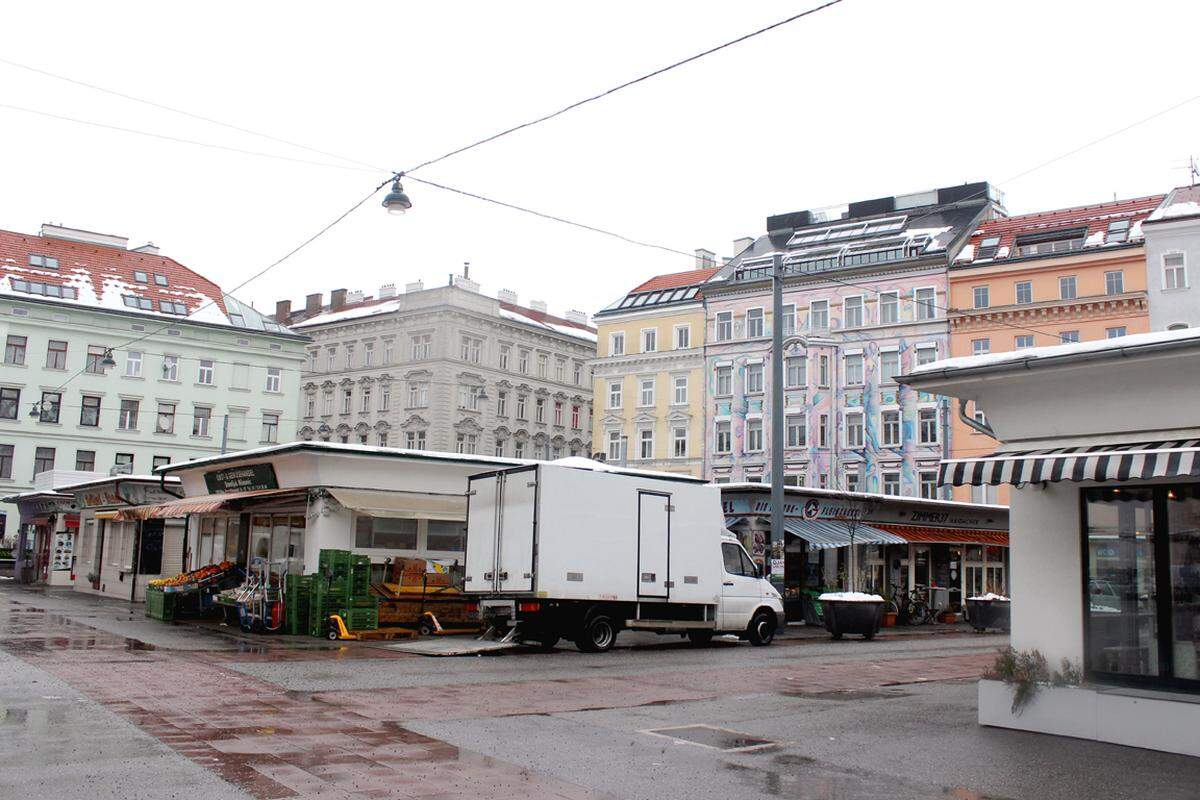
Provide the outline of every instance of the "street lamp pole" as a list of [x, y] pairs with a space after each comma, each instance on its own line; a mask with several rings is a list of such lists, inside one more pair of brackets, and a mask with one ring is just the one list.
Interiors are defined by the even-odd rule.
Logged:
[[769, 580], [772, 574], [773, 542], [777, 540], [784, 543], [784, 446], [784, 361], [783, 344], [784, 340], [783, 321], [783, 257], [777, 252], [772, 258], [773, 317], [772, 322], [772, 347], [773, 355], [771, 369], [772, 390], [770, 411], [771, 423], [771, 526], [765, 541], [765, 575]]

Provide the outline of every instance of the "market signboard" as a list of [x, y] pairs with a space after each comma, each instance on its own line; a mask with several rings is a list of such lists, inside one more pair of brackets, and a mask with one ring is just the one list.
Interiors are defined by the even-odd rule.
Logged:
[[207, 489], [210, 494], [266, 490], [279, 488], [273, 463], [263, 462], [205, 472], [204, 476]]
[[[1003, 530], [1007, 524], [1007, 514], [946, 505], [907, 503], [901, 498], [877, 497], [865, 500], [828, 496], [812, 496], [798, 499], [793, 491], [784, 505], [785, 516], [794, 518], [887, 523], [915, 525]], [[725, 514], [769, 516], [771, 512], [771, 500], [761, 492], [741, 492], [734, 490], [722, 492], [722, 507]]]

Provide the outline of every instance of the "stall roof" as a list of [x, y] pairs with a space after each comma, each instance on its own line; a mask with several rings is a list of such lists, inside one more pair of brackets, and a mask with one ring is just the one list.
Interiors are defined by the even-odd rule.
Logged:
[[815, 549], [837, 548], [857, 544], [903, 544], [907, 541], [896, 535], [880, 529], [873, 524], [857, 523], [852, 530], [850, 525], [844, 521], [816, 519], [801, 519], [792, 517], [784, 519], [784, 527], [786, 531], [802, 539]]
[[41, 499], [59, 499], [71, 501], [74, 499], [72, 494], [68, 494], [57, 491], [47, 490], [33, 490], [0, 498], [0, 501], [8, 503], [16, 503], [24, 500]]
[[1009, 534], [1004, 531], [944, 528], [940, 527], [900, 525], [885, 523], [873, 523], [880, 529], [897, 535], [907, 542], [916, 543], [978, 544], [1009, 547]]
[[58, 487], [55, 491], [73, 493], [81, 489], [118, 482], [126, 483], [130, 482], [151, 484], [156, 486], [163, 482], [169, 485], [176, 486], [180, 485], [180, 479], [175, 477], [164, 477], [157, 475], [113, 475]]
[[[921, 498], [917, 497], [866, 492], [852, 492], [811, 487], [784, 486], [785, 497], [808, 496], [825, 497], [852, 500], [860, 500], [883, 501], [908, 504], [956, 508], [961, 510], [972, 509], [994, 511], [1007, 513], [1009, 509], [1007, 505], [974, 503], [961, 501]], [[763, 494], [769, 494], [771, 490], [770, 483], [748, 482], [717, 484], [723, 493], [730, 491], [750, 491]]]
[[376, 517], [415, 518], [462, 521], [466, 518], [465, 493], [458, 494], [397, 490], [396, 491], [329, 487], [328, 492], [344, 507]]
[[120, 509], [118, 519], [128, 520], [145, 519], [166, 519], [183, 517], [193, 513], [206, 513], [226, 508], [233, 501], [264, 498], [272, 496], [293, 495], [302, 493], [307, 490], [294, 488], [285, 488], [216, 494], [180, 499], [157, 504], [150, 504]]

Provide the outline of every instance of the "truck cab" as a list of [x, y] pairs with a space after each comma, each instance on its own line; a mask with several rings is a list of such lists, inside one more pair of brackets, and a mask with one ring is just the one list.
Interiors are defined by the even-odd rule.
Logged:
[[[723, 571], [722, 591], [717, 614], [718, 628], [725, 632], [746, 632], [748, 638], [752, 620], [760, 628], [754, 638], [770, 641], [776, 628], [784, 623], [781, 594], [762, 576], [758, 568], [735, 537], [727, 534], [721, 537], [721, 551]], [[775, 613], [775, 619], [761, 618], [755, 621], [755, 612], [767, 607]]]

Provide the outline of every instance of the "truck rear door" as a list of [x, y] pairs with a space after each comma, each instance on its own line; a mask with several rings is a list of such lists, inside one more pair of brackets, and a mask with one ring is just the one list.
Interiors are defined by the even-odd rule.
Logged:
[[500, 473], [470, 478], [467, 502], [467, 534], [465, 560], [465, 592], [491, 593], [496, 590], [495, 576], [499, 505], [501, 478]]
[[670, 581], [669, 568], [670, 536], [670, 495], [656, 492], [638, 491], [638, 553], [637, 584], [639, 597], [669, 598]]
[[533, 588], [535, 528], [537, 523], [538, 475], [536, 466], [524, 469], [502, 473], [497, 562], [497, 589], [501, 592], [530, 592]]

